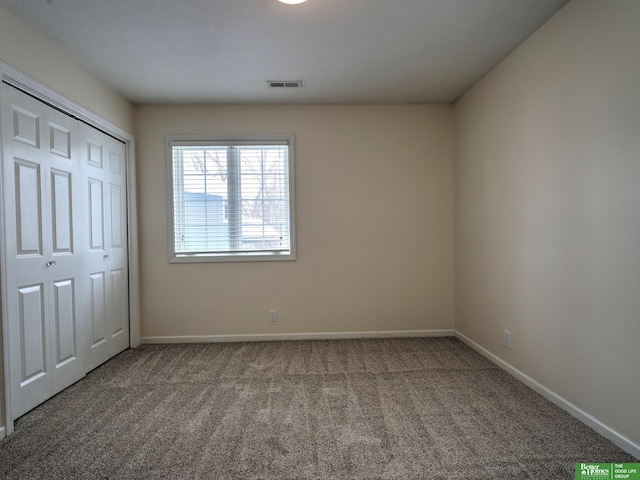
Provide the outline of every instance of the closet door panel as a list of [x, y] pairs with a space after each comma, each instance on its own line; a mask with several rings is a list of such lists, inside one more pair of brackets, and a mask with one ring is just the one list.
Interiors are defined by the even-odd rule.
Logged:
[[89, 220], [88, 224], [89, 228], [89, 250], [101, 252], [105, 251], [104, 244], [104, 240], [105, 222], [103, 200], [103, 193], [104, 189], [102, 180], [93, 178], [88, 178]]
[[84, 269], [84, 257], [77, 247], [82, 242], [83, 234], [81, 227], [82, 212], [86, 204], [83, 196], [81, 179], [83, 172], [79, 157], [78, 138], [78, 121], [56, 110], [48, 109], [46, 113], [46, 131], [43, 136], [46, 176], [46, 213], [48, 228], [46, 242], [50, 251], [49, 260], [53, 265], [49, 268], [49, 332], [51, 348], [52, 380], [52, 394], [57, 393], [85, 375], [84, 358], [79, 346], [86, 341], [88, 304], [86, 296], [87, 286], [82, 282]]
[[89, 291], [91, 319], [91, 332], [86, 364], [89, 370], [95, 368], [109, 359], [107, 303], [108, 303], [108, 276], [107, 261], [108, 257], [105, 241], [106, 223], [105, 184], [104, 177], [105, 155], [104, 134], [82, 123], [80, 131], [82, 159], [87, 175], [85, 179], [85, 187], [88, 197], [88, 209], [83, 226], [86, 231], [86, 243], [84, 248], [86, 251], [87, 267], [85, 271], [86, 281], [90, 287]]
[[89, 365], [96, 367], [129, 346], [128, 287], [126, 209], [126, 186], [124, 144], [86, 125], [81, 125], [81, 134], [88, 178], [89, 206], [88, 230], [89, 238], [89, 267], [87, 274], [90, 278], [93, 286], [92, 301], [94, 336], [89, 355]]
[[125, 268], [116, 268], [109, 271], [110, 279], [111, 301], [109, 318], [111, 342], [110, 353], [114, 355], [127, 348], [129, 344], [128, 300], [128, 285]]
[[54, 254], [73, 253], [73, 227], [72, 184], [71, 173], [57, 170], [51, 168], [51, 198], [50, 203], [51, 207], [52, 229], [52, 250]]
[[12, 202], [15, 208], [15, 229], [17, 250], [16, 256], [24, 256], [43, 255], [43, 222], [41, 200], [42, 183], [41, 176], [41, 165], [36, 162], [14, 157], [15, 187]]
[[110, 357], [129, 347], [129, 321], [128, 312], [129, 308], [128, 287], [127, 217], [126, 212], [126, 181], [125, 154], [124, 145], [120, 142], [111, 138], [106, 138], [105, 146], [109, 161], [105, 179], [108, 183], [108, 197], [107, 248], [110, 283], [110, 297], [109, 320], [111, 337], [109, 342]]
[[[40, 115], [32, 111], [26, 110], [12, 103], [11, 108], [11, 117], [5, 120], [5, 125], [9, 125], [12, 130], [12, 140], [39, 149], [40, 145]], [[34, 101], [25, 102], [29, 107], [33, 107]], [[32, 110], [40, 110], [38, 105]]]
[[83, 204], [79, 190], [81, 173], [77, 144], [78, 122], [11, 87], [2, 84], [3, 141], [2, 162], [3, 184], [3, 211], [6, 228], [4, 245], [6, 262], [5, 269], [8, 325], [12, 415], [16, 418], [85, 375], [79, 344], [85, 339], [80, 319], [87, 315], [82, 282], [83, 262], [75, 248], [79, 241], [80, 210]]
[[[72, 135], [70, 130], [53, 122], [49, 122], [49, 152], [54, 155], [70, 160], [72, 157]], [[64, 122], [68, 124], [68, 121]]]
[[53, 300], [54, 304], [55, 340], [54, 357], [55, 367], [59, 368], [72, 361], [76, 360], [78, 356], [76, 332], [77, 327], [76, 323], [75, 302], [75, 281], [71, 278], [53, 282]]
[[24, 387], [47, 374], [48, 366], [47, 330], [45, 310], [44, 284], [39, 284], [18, 287], [18, 315], [17, 319], [19, 327], [21, 356], [20, 361], [19, 378], [20, 386]]
[[5, 266], [5, 291], [8, 332], [12, 414], [14, 418], [23, 414], [50, 396], [51, 386], [51, 373], [49, 324], [48, 257], [50, 253], [47, 242], [48, 219], [43, 203], [46, 198], [46, 171], [42, 137], [45, 112], [41, 103], [22, 94], [13, 88], [2, 85], [3, 92], [2, 113], [3, 136], [2, 149], [3, 210], [5, 230], [4, 239]]
[[91, 349], [97, 348], [106, 343], [107, 335], [106, 306], [106, 285], [104, 272], [97, 272], [89, 275], [90, 281], [91, 314], [92, 324]]

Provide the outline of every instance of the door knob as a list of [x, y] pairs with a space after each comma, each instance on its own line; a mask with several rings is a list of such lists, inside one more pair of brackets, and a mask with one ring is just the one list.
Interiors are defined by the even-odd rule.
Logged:
[[109, 258], [109, 256], [110, 255], [106, 254], [103, 256], [103, 260], [105, 260]]
[[54, 261], [50, 261], [46, 263], [47, 267], [51, 267], [56, 265], [56, 262]]

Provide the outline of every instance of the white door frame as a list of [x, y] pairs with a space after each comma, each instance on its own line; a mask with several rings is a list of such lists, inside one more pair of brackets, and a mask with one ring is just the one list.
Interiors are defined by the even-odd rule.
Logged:
[[[5, 82], [66, 113], [105, 132], [125, 143], [127, 171], [128, 256], [129, 266], [129, 301], [130, 347], [137, 347], [140, 343], [139, 277], [138, 260], [137, 207], [135, 156], [135, 141], [132, 135], [103, 118], [0, 60], [0, 82]], [[0, 296], [2, 321], [0, 325], [3, 343], [2, 348], [4, 384], [4, 403], [5, 431], [7, 436], [13, 432], [14, 426], [11, 405], [11, 389], [9, 361], [8, 320], [6, 312], [7, 301], [4, 287], [6, 283], [5, 272], [6, 261], [4, 249], [0, 249]], [[0, 220], [0, 239], [4, 238], [6, 226]], [[0, 213], [4, 207], [2, 200], [2, 183], [0, 180]], [[0, 422], [0, 434], [4, 428]], [[2, 97], [0, 85], [0, 103]], [[2, 127], [0, 119], [0, 132]], [[0, 155], [2, 150], [0, 143]]]

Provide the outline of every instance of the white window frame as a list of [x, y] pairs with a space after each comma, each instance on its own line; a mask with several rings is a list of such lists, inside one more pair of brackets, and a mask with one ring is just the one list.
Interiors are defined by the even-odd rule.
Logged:
[[[294, 135], [166, 135], [166, 154], [168, 230], [169, 263], [188, 263], [266, 261], [285, 261], [296, 260], [295, 209], [295, 194], [294, 181], [295, 177], [294, 164]], [[221, 142], [238, 143], [236, 144], [285, 143], [288, 147], [288, 169], [289, 223], [290, 247], [289, 252], [282, 252], [256, 253], [248, 252], [218, 253], [214, 252], [193, 254], [176, 252], [175, 233], [173, 159], [173, 146], [205, 146], [222, 143]]]

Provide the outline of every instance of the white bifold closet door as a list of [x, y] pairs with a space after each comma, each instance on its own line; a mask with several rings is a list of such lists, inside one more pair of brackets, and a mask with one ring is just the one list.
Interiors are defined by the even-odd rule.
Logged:
[[4, 234], [4, 296], [7, 302], [11, 401], [12, 418], [18, 417], [81, 378], [91, 369], [129, 346], [127, 282], [125, 168], [124, 145], [117, 141], [6, 84], [2, 84], [2, 171]]
[[90, 305], [89, 346], [86, 362], [89, 371], [104, 362], [129, 346], [128, 272], [126, 199], [125, 152], [124, 144], [101, 132], [85, 124], [80, 124], [80, 136], [86, 162], [86, 174], [83, 178], [87, 195], [85, 228], [88, 236], [86, 261], [87, 265], [88, 296]]

